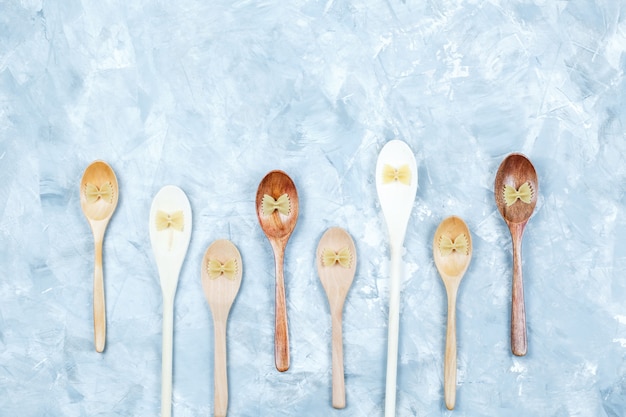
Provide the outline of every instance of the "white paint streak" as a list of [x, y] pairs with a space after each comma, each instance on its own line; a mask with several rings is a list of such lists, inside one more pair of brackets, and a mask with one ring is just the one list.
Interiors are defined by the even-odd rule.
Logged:
[[615, 315], [614, 318], [621, 324], [626, 324], [626, 315]]
[[619, 343], [621, 347], [626, 348], [626, 338], [614, 338], [612, 341], [615, 343]]
[[519, 374], [526, 372], [527, 368], [519, 361], [515, 359], [513, 361], [513, 365], [511, 366], [509, 370], [512, 372], [517, 373], [521, 373]]

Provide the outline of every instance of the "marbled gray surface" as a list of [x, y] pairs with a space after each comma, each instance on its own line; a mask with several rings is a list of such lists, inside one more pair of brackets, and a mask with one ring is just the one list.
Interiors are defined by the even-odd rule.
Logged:
[[[626, 415], [626, 252], [625, 189], [626, 5], [623, 0], [401, 1], [165, 1], [0, 0], [0, 416], [155, 416], [160, 408], [161, 294], [147, 227], [151, 199], [164, 184], [179, 185], [188, 194], [194, 215], [194, 231], [178, 289], [175, 312], [173, 416], [178, 417], [213, 415], [213, 325], [200, 286], [200, 261], [207, 246], [217, 238], [229, 238], [239, 247], [245, 263], [242, 287], [231, 313], [228, 331], [230, 416], [383, 416], [389, 252], [373, 176], [378, 151], [390, 138], [404, 139], [415, 152], [419, 167], [419, 188], [405, 244], [397, 402], [397, 416], [516, 417], [620, 417]], [[538, 169], [539, 202], [524, 239], [524, 266], [530, 353], [521, 359], [510, 355], [509, 324], [512, 261], [510, 236], [494, 204], [493, 181], [499, 163], [510, 152], [525, 152]], [[294, 178], [301, 200], [299, 221], [287, 250], [286, 273], [292, 367], [280, 375], [273, 365], [273, 263], [271, 250], [253, 211], [256, 188], [267, 170], [283, 169]], [[347, 409], [330, 408], [330, 312], [314, 267], [314, 251], [324, 230], [334, 224], [346, 228], [354, 237], [359, 255], [357, 275], [345, 307], [344, 327]], [[464, 217], [473, 234], [474, 258], [460, 289], [458, 309], [458, 378], [456, 411], [445, 410], [442, 385], [446, 303], [444, 290], [432, 260], [432, 236], [439, 222], [451, 213]], [[104, 253], [108, 324], [106, 353], [95, 353], [92, 338], [92, 237], [79, 205], [79, 182], [84, 168], [96, 158], [108, 161], [118, 175], [121, 200], [107, 232]]]

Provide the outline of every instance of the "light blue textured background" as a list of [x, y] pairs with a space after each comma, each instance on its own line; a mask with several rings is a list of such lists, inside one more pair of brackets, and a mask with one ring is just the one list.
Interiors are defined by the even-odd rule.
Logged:
[[[228, 330], [230, 416], [383, 416], [389, 252], [373, 179], [377, 153], [385, 142], [396, 137], [408, 141], [419, 163], [419, 187], [405, 245], [406, 279], [403, 283], [397, 416], [518, 417], [620, 417], [626, 415], [626, 164], [626, 3], [618, 0], [275, 1], [172, 1], [0, 0], [0, 416], [155, 416], [160, 408], [161, 295], [147, 227], [151, 199], [164, 184], [178, 185], [188, 193], [194, 214], [194, 231], [175, 300], [174, 417], [213, 415], [213, 328], [200, 283], [200, 261], [207, 246], [216, 238], [230, 238], [244, 257], [243, 285], [231, 313]], [[512, 259], [509, 234], [495, 207], [492, 188], [497, 166], [509, 152], [525, 152], [538, 168], [540, 199], [524, 240], [524, 261], [530, 354], [513, 358], [508, 345]], [[280, 375], [273, 365], [273, 255], [255, 217], [254, 198], [259, 181], [270, 169], [283, 169], [294, 178], [301, 200], [299, 222], [287, 250], [286, 273], [292, 368]], [[355, 239], [359, 255], [357, 275], [345, 308], [344, 325], [347, 408], [341, 412], [330, 408], [330, 322], [328, 306], [314, 267], [314, 251], [325, 228], [336, 225], [346, 228]], [[445, 411], [442, 384], [446, 297], [433, 263], [431, 241], [439, 221], [453, 213], [465, 218], [473, 234], [474, 258], [460, 290], [458, 309], [458, 409]], [[84, 168], [95, 158], [110, 162], [120, 181], [120, 201], [104, 242], [108, 324], [107, 350], [97, 355], [92, 345], [92, 237], [79, 205], [79, 182]]]

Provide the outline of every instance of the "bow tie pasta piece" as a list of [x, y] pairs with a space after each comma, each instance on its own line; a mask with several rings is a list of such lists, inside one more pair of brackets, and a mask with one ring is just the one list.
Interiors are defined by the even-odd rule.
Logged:
[[513, 186], [507, 185], [504, 186], [503, 197], [507, 206], [508, 207], [514, 204], [518, 199], [527, 204], [531, 203], [533, 192], [532, 187], [528, 181], [524, 183], [516, 190]]
[[160, 210], [158, 210], [156, 214], [156, 219], [155, 219], [157, 231], [165, 230], [169, 228], [182, 232], [184, 228], [184, 215], [182, 211], [176, 211], [172, 213], [168, 213]]
[[349, 268], [351, 264], [352, 255], [348, 247], [344, 247], [337, 252], [331, 249], [327, 248], [323, 250], [322, 255], [322, 264], [325, 266], [331, 266], [337, 263], [341, 266], [345, 268]]
[[383, 168], [382, 175], [382, 182], [385, 184], [394, 182], [398, 182], [406, 185], [410, 185], [411, 179], [411, 171], [408, 164], [403, 165], [397, 169], [389, 165], [385, 164]]
[[287, 193], [283, 194], [276, 200], [271, 196], [265, 193], [262, 200], [262, 208], [263, 214], [267, 216], [272, 214], [277, 209], [280, 214], [287, 215], [290, 213], [291, 207], [291, 203], [289, 197]]
[[231, 259], [222, 264], [220, 261], [213, 259], [209, 259], [207, 266], [207, 271], [210, 279], [214, 280], [223, 275], [230, 280], [234, 280], [236, 274], [238, 270], [237, 262], [235, 259]]
[[88, 203], [94, 203], [101, 199], [102, 200], [112, 205], [114, 195], [113, 186], [110, 182], [106, 182], [99, 187], [94, 184], [90, 183], [85, 183], [85, 196]]
[[442, 235], [440, 238], [439, 245], [440, 252], [442, 256], [448, 256], [454, 251], [460, 254], [469, 255], [469, 245], [468, 240], [465, 234], [459, 234], [453, 241], [450, 237]]

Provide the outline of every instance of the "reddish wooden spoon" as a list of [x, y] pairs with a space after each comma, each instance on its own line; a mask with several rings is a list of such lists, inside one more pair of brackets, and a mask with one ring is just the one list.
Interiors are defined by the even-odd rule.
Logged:
[[527, 223], [533, 212], [537, 202], [538, 188], [537, 176], [534, 166], [523, 154], [515, 153], [506, 157], [498, 169], [495, 180], [494, 191], [496, 203], [500, 213], [509, 227], [512, 238], [513, 250], [513, 267], [511, 325], [511, 348], [514, 355], [523, 356], [527, 353], [527, 338], [522, 271], [522, 236]]
[[[273, 249], [275, 257], [276, 278], [275, 297], [275, 364], [278, 371], [283, 372], [289, 368], [289, 346], [288, 327], [284, 281], [284, 257], [286, 245], [295, 227], [299, 211], [298, 196], [295, 185], [289, 176], [282, 171], [276, 170], [268, 173], [262, 180], [258, 188], [256, 198], [256, 211], [259, 222]], [[285, 202], [285, 194], [288, 203], [281, 206], [279, 202]]]

